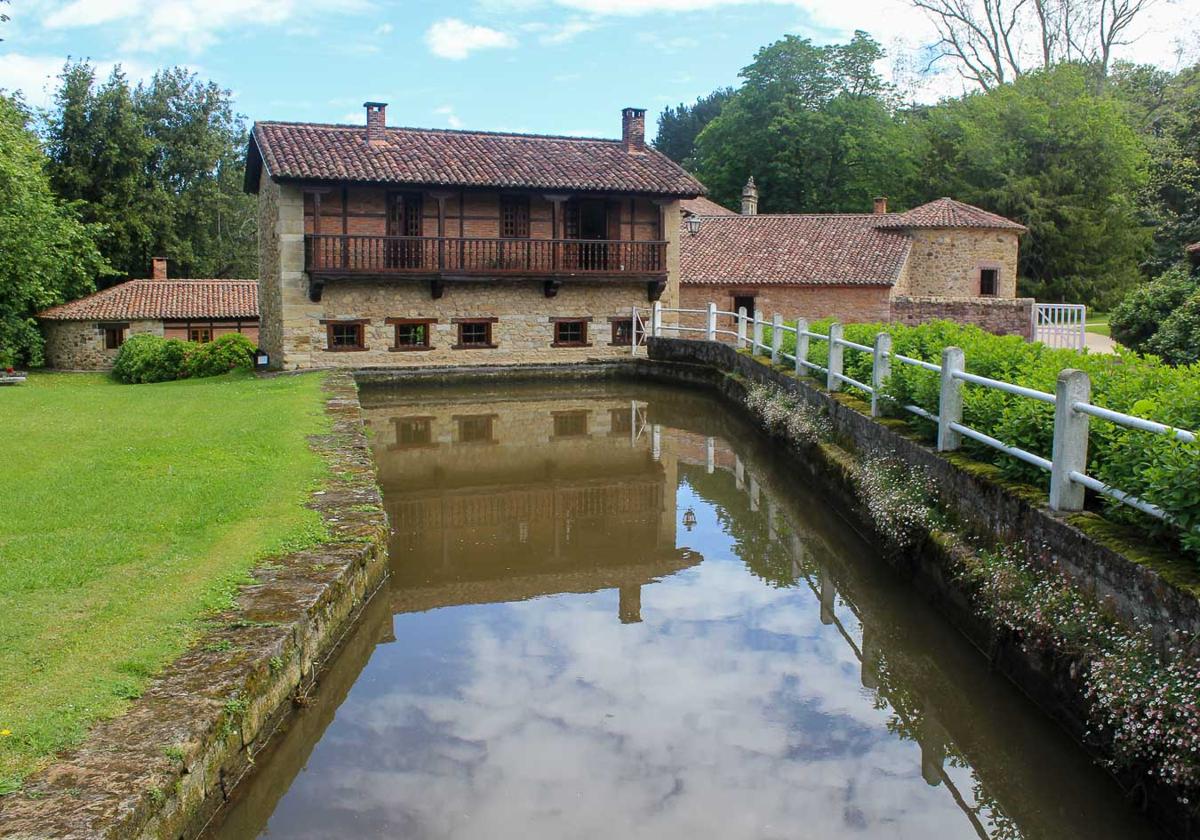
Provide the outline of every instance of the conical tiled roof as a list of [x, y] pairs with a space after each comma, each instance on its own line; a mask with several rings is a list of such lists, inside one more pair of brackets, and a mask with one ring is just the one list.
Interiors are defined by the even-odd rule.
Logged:
[[905, 212], [889, 214], [880, 219], [876, 226], [882, 228], [978, 228], [1010, 230], [1023, 232], [1027, 229], [1022, 225], [1009, 219], [974, 206], [947, 197], [943, 197]]

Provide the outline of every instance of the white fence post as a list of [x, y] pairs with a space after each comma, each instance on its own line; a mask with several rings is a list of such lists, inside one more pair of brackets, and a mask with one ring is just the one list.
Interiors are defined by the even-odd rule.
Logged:
[[783, 320], [781, 314], [775, 313], [772, 318], [771, 365], [778, 365], [780, 353], [783, 333], [782, 328]]
[[708, 302], [707, 307], [706, 332], [706, 339], [711, 342], [716, 340], [716, 336], [717, 308], [715, 302]]
[[961, 424], [963, 403], [963, 382], [952, 374], [965, 370], [965, 356], [962, 348], [952, 347], [945, 347], [942, 355], [938, 418], [937, 451], [952, 451], [958, 449], [961, 444], [961, 434], [950, 427], [952, 423]]
[[631, 347], [631, 355], [636, 355], [638, 343], [637, 332], [637, 328], [639, 321], [639, 316], [638, 307], [635, 306], [631, 308], [630, 330], [631, 329], [630, 343]]
[[881, 332], [876, 335], [873, 355], [872, 378], [871, 413], [874, 418], [880, 416], [880, 392], [890, 375], [890, 370], [892, 343], [892, 338], [889, 333]]
[[808, 327], [808, 321], [799, 317], [796, 321], [796, 331], [795, 370], [797, 375], [802, 375], [808, 371], [803, 363], [807, 360], [809, 344]]
[[843, 365], [844, 347], [839, 343], [843, 338], [844, 328], [841, 323], [835, 322], [830, 324], [828, 336], [829, 351], [828, 356], [827, 389], [831, 392], [840, 391], [842, 383], [839, 378], [843, 373]]
[[655, 301], [652, 308], [651, 317], [651, 335], [654, 337], [661, 337], [662, 327], [662, 309], [661, 302]]
[[747, 312], [745, 307], [739, 307], [737, 315], [737, 348], [742, 349], [746, 347], [747, 333]]
[[1084, 509], [1085, 487], [1073, 481], [1069, 475], [1073, 472], [1086, 474], [1089, 416], [1074, 409], [1074, 404], [1078, 402], [1088, 403], [1090, 399], [1090, 378], [1086, 372], [1072, 369], [1061, 370], [1057, 379], [1049, 504], [1053, 511], [1078, 511]]
[[763, 347], [763, 327], [764, 323], [756, 310], [753, 319], [751, 355], [757, 355], [761, 347]]
[[710, 436], [706, 438], [706, 472], [712, 475], [715, 471], [715, 438]]

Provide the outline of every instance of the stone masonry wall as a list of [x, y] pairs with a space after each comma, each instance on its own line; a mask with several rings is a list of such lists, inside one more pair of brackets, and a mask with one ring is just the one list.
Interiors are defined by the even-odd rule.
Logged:
[[260, 318], [258, 342], [260, 347], [266, 350], [275, 365], [281, 364], [283, 357], [282, 310], [282, 277], [280, 267], [280, 243], [277, 238], [280, 208], [280, 187], [266, 174], [265, 167], [260, 180], [258, 200], [259, 291], [258, 295]]
[[1006, 299], [985, 297], [961, 298], [896, 296], [891, 302], [891, 320], [908, 325], [916, 325], [939, 318], [965, 324], [973, 324], [998, 335], [1017, 335], [1032, 341], [1033, 308], [1036, 300], [1029, 298], [1012, 298]]
[[[101, 322], [45, 320], [41, 323], [45, 341], [45, 363], [47, 367], [62, 370], [84, 370], [99, 371], [112, 369], [119, 350], [105, 348], [104, 331]], [[128, 321], [127, 338], [133, 335], [147, 333], [162, 336], [164, 331], [162, 321], [148, 320]]]
[[916, 229], [910, 232], [913, 241], [908, 261], [895, 288], [895, 293], [901, 295], [964, 297], [980, 295], [980, 269], [995, 268], [1000, 270], [995, 298], [1012, 298], [1016, 296], [1018, 237], [1015, 232], [1004, 230], [950, 229]]

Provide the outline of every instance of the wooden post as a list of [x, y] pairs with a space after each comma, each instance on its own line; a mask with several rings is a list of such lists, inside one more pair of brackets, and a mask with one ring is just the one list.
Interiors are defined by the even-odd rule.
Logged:
[[1075, 402], [1087, 403], [1090, 399], [1090, 378], [1085, 371], [1068, 369], [1061, 371], [1057, 380], [1049, 505], [1053, 511], [1079, 511], [1083, 509], [1086, 488], [1070, 478], [1071, 471], [1086, 474], [1089, 426], [1089, 416], [1074, 409]]
[[943, 349], [942, 357], [938, 417], [937, 451], [952, 451], [958, 449], [961, 444], [961, 434], [950, 427], [952, 423], [961, 423], [962, 417], [963, 399], [962, 394], [963, 382], [954, 376], [954, 372], [961, 372], [965, 366], [965, 359], [963, 349], [955, 347], [947, 347]]
[[840, 390], [842, 386], [840, 378], [843, 372], [844, 347], [839, 343], [843, 339], [844, 329], [842, 323], [834, 322], [829, 326], [828, 341], [829, 346], [828, 357], [827, 380], [827, 391], [836, 392]]

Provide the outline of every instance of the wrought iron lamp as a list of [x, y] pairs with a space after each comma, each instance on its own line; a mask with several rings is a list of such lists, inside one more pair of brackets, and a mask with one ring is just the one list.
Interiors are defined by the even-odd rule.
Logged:
[[698, 216], [693, 215], [686, 218], [685, 223], [687, 229], [690, 235], [695, 236], [699, 231], [703, 220]]
[[697, 523], [697, 518], [693, 508], [689, 507], [683, 514], [683, 523], [687, 531], [691, 532]]

